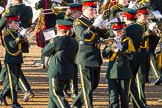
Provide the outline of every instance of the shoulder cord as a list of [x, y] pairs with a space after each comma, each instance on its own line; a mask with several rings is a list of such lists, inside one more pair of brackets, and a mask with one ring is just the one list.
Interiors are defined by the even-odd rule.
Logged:
[[[8, 49], [4, 39], [4, 36], [2, 36], [5, 48], [7, 52], [8, 53], [13, 56], [16, 56], [20, 54], [21, 52], [21, 43], [18, 43], [18, 51], [16, 53], [12, 53], [12, 52], [8, 50], [10, 49]], [[6, 32], [10, 33], [11, 37], [14, 39], [16, 39], [13, 35], [8, 29]]]

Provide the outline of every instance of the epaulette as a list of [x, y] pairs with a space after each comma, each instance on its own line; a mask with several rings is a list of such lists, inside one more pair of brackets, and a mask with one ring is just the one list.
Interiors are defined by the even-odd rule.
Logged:
[[6, 29], [3, 33], [3, 36], [6, 36], [10, 34]]
[[87, 27], [92, 25], [94, 23], [88, 20], [83, 17], [79, 17], [81, 18], [77, 18], [77, 21], [78, 19], [80, 23]]
[[9, 9], [7, 9], [1, 14], [5, 15], [9, 13]]
[[81, 23], [77, 18], [73, 23], [73, 25], [77, 25], [81, 24]]
[[130, 37], [125, 36], [123, 40], [122, 41], [122, 42], [126, 42], [126, 41], [130, 40]]
[[117, 5], [113, 5], [110, 10], [112, 11], [118, 9], [118, 6]]

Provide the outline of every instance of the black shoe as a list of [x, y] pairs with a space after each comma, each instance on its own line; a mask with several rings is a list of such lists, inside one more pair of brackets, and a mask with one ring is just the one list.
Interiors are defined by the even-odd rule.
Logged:
[[72, 99], [76, 98], [77, 94], [73, 93], [72, 95], [71, 93], [71, 98], [74, 98]]
[[32, 91], [26, 91], [24, 94], [24, 96], [22, 100], [22, 101], [26, 102], [35, 95], [34, 94]]
[[12, 108], [24, 108], [20, 106], [21, 105], [17, 103], [16, 104], [12, 104]]
[[156, 85], [160, 85], [160, 84], [162, 81], [162, 77], [160, 77], [153, 83]]
[[6, 101], [6, 98], [4, 97], [0, 94], [0, 99], [2, 107], [3, 106], [7, 106], [8, 105]]
[[70, 105], [70, 108], [82, 108], [82, 106], [81, 105], [73, 106], [75, 105]]
[[69, 98], [70, 96], [70, 94], [66, 93], [68, 92], [63, 91], [64, 95], [65, 98]]

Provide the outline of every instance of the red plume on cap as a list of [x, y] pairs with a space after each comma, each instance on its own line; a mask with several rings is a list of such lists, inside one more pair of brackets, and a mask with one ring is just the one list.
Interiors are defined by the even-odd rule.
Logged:
[[58, 28], [61, 29], [67, 30], [72, 28], [72, 26], [70, 25], [58, 25]]
[[144, 9], [140, 10], [139, 11], [138, 9], [137, 14], [148, 14], [148, 10]]
[[70, 10], [74, 10], [81, 11], [82, 9], [82, 7], [70, 7]]
[[87, 2], [83, 2], [82, 5], [83, 6], [96, 7], [96, 2], [92, 1], [85, 1]]
[[113, 29], [111, 30], [120, 30], [124, 28], [125, 24], [126, 23], [115, 23], [117, 24], [113, 24], [111, 28]]
[[19, 21], [21, 19], [17, 16], [8, 16], [7, 19], [8, 21], [11, 20]]
[[135, 18], [135, 14], [131, 14], [126, 12], [123, 12], [123, 16], [125, 16], [130, 19], [134, 19]]

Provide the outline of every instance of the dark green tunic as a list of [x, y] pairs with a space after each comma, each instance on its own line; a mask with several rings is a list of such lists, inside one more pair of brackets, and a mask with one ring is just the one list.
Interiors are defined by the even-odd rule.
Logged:
[[64, 91], [65, 86], [69, 81], [72, 78], [74, 70], [74, 63], [75, 59], [78, 49], [78, 44], [76, 40], [74, 38], [65, 36], [58, 36], [50, 41], [45, 47], [42, 51], [42, 54], [46, 56], [50, 56], [53, 55], [53, 57], [51, 58], [49, 67], [48, 72], [47, 74], [49, 78], [50, 94], [48, 105], [48, 108], [53, 108], [57, 107], [59, 108], [63, 107], [70, 108], [70, 106], [65, 98], [63, 94], [63, 89]]
[[71, 37], [63, 36], [59, 36], [55, 38], [50, 41], [49, 44], [48, 43], [44, 49], [43, 47], [42, 54], [46, 56], [50, 56], [53, 55], [53, 57], [51, 59], [50, 65], [48, 71], [48, 77], [53, 78], [55, 78], [61, 80], [65, 80], [70, 79], [73, 74], [73, 67], [75, 59], [78, 49], [78, 44], [76, 40]]
[[[123, 47], [121, 51], [115, 52], [112, 51], [111, 46], [106, 46], [103, 51], [102, 56], [108, 58], [109, 60], [107, 72], [107, 74], [106, 76], [108, 80], [109, 89], [110, 107], [111, 108], [119, 108], [121, 106], [121, 108], [128, 108], [129, 106], [129, 95], [128, 97], [130, 85], [130, 80], [132, 77], [132, 75], [129, 63], [129, 59], [132, 59], [132, 54], [135, 50], [132, 42], [130, 38], [128, 37], [123, 37], [122, 40], [122, 45]], [[119, 98], [120, 96], [120, 100], [119, 102]], [[121, 101], [121, 104], [120, 103]]]
[[21, 49], [22, 49], [21, 46], [21, 42], [17, 43], [16, 40], [16, 39], [18, 36], [18, 32], [14, 30], [10, 29], [8, 29], [4, 31], [3, 35], [2, 39], [3, 38], [4, 45], [6, 52], [5, 56], [5, 60], [4, 61], [7, 72], [6, 73], [6, 77], [4, 83], [4, 87], [2, 91], [2, 96], [4, 97], [9, 93], [11, 94], [12, 104], [14, 104], [18, 103], [17, 100], [17, 94], [16, 87], [18, 83], [18, 80], [21, 73], [22, 75], [21, 64], [22, 62], [23, 64], [23, 61]]

